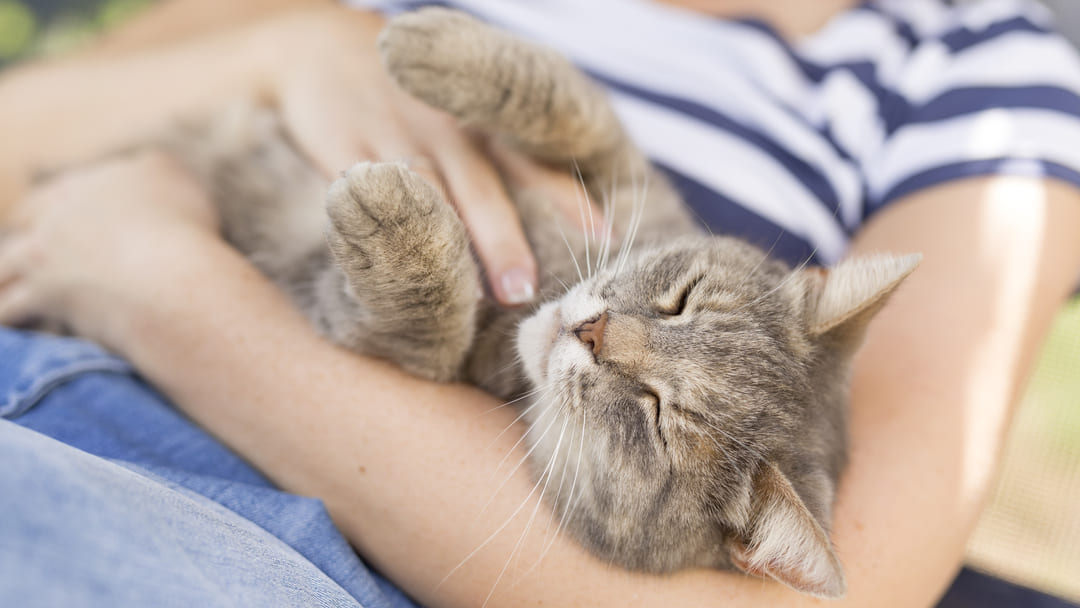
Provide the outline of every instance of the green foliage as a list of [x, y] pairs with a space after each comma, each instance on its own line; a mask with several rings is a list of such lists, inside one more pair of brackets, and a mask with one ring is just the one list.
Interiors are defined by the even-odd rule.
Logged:
[[13, 0], [0, 0], [0, 66], [9, 61], [33, 56], [48, 55], [66, 52], [90, 42], [105, 31], [118, 25], [152, 4], [155, 0], [107, 0], [68, 2], [67, 7], [44, 23], [40, 23], [25, 1]]
[[1037, 403], [1042, 410], [1041, 422], [1044, 426], [1044, 447], [1059, 455], [1073, 458], [1080, 453], [1080, 298], [1075, 298], [1059, 315], [1042, 351], [1040, 361], [1031, 382], [1029, 398]]
[[20, 2], [13, 0], [0, 0], [0, 61], [18, 56], [29, 46], [37, 31], [37, 21], [32, 12]]
[[106, 0], [100, 7], [96, 16], [96, 24], [99, 29], [103, 31], [111, 28], [125, 21], [150, 5], [153, 0]]

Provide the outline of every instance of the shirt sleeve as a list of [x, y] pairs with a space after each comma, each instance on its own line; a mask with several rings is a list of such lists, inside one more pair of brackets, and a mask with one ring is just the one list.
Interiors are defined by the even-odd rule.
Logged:
[[1052, 17], [1047, 10], [1026, 2], [989, 2], [975, 3], [953, 11], [934, 34], [922, 38], [885, 85], [893, 92], [892, 103], [881, 112], [885, 138], [874, 154], [862, 160], [868, 196], [867, 215], [917, 190], [964, 177], [1010, 174], [1057, 178], [1080, 186], [1080, 57], [1073, 46], [1053, 30]]

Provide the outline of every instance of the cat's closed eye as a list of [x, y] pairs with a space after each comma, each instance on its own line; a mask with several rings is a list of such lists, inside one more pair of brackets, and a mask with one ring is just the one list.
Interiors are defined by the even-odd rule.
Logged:
[[682, 315], [685, 311], [692, 292], [696, 285], [702, 280], [703, 276], [697, 276], [687, 283], [675, 300], [673, 304], [666, 306], [659, 306], [659, 312], [664, 315], [671, 317]]

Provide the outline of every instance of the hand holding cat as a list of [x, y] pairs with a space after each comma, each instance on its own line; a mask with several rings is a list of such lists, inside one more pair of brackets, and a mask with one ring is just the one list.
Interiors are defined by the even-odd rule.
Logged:
[[[576, 182], [568, 176], [544, 172], [523, 160], [497, 169], [484, 142], [461, 129], [452, 119], [407, 96], [386, 76], [374, 44], [383, 22], [381, 17], [332, 5], [288, 10], [252, 23], [239, 24], [187, 39], [179, 36], [129, 52], [115, 51], [8, 72], [2, 82], [5, 117], [17, 117], [1, 125], [12, 141], [25, 142], [17, 157], [0, 158], [0, 216], [26, 193], [35, 170], [69, 166], [121, 150], [154, 134], [174, 128], [178, 120], [217, 111], [238, 98], [257, 99], [278, 109], [292, 138], [327, 177], [335, 177], [359, 160], [406, 160], [436, 185], [443, 185], [468, 228], [497, 299], [506, 304], [528, 300], [536, 280], [536, 264], [498, 174], [500, 169], [549, 194], [573, 222], [580, 222]], [[64, 122], [61, 130], [54, 116], [82, 116], [84, 120]], [[140, 92], [136, 104], [130, 92], [135, 85]], [[116, 108], [116, 112], [101, 114], [98, 108]], [[73, 87], [80, 91], [80, 96], [70, 96]]]
[[154, 306], [154, 299], [162, 295], [153, 282], [158, 279], [174, 283], [182, 274], [176, 271], [188, 258], [203, 256], [208, 244], [216, 243], [217, 215], [195, 184], [168, 158], [160, 154], [146, 153], [102, 163], [69, 173], [34, 190], [17, 206], [10, 231], [0, 238], [0, 325], [17, 325], [36, 322], [66, 325], [78, 334], [117, 348], [120, 328], [132, 306]]
[[488, 142], [458, 126], [452, 117], [409, 96], [387, 76], [374, 44], [384, 22], [379, 16], [337, 8], [292, 13], [257, 27], [252, 46], [271, 52], [262, 58], [261, 94], [278, 107], [292, 137], [328, 177], [334, 177], [359, 160], [404, 160], [433, 183], [444, 187], [468, 229], [496, 299], [509, 306], [530, 301], [536, 291], [537, 268], [514, 207], [510, 202], [500, 174], [549, 194], [575, 223], [581, 222], [576, 181], [571, 176], [541, 168], [505, 149], [494, 151]]

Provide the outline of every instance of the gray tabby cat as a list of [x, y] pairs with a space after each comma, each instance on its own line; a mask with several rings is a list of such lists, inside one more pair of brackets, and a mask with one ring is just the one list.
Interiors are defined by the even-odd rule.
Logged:
[[[429, 8], [391, 20], [379, 43], [388, 70], [405, 91], [543, 162], [567, 168], [574, 161], [592, 198], [609, 200], [610, 235], [602, 247], [586, 242], [541, 196], [525, 191], [513, 194], [541, 268], [543, 304], [511, 310], [477, 297], [483, 283], [462, 223], [437, 189], [401, 163], [358, 163], [326, 190], [320, 176], [286, 140], [272, 111], [235, 112], [165, 143], [213, 192], [221, 210], [225, 235], [290, 295], [327, 337], [350, 349], [386, 359], [425, 379], [470, 381], [507, 400], [524, 396], [532, 468], [565, 529], [597, 556], [625, 567], [660, 573], [691, 567], [735, 568], [824, 598], [844, 595], [844, 575], [827, 533], [838, 478], [845, 463], [847, 388], [850, 362], [869, 320], [918, 262], [918, 256], [852, 259], [830, 270], [791, 268], [738, 239], [705, 235], [688, 216], [675, 192], [630, 142], [602, 93], [563, 58], [451, 11]], [[578, 264], [592, 271], [581, 279]]]

